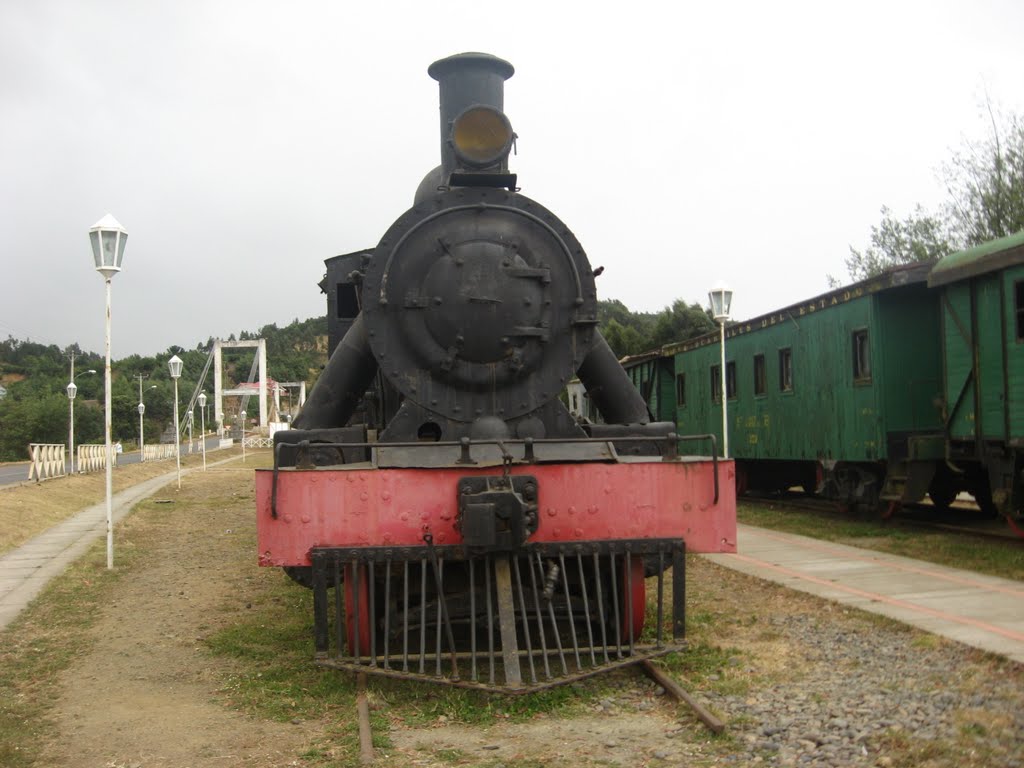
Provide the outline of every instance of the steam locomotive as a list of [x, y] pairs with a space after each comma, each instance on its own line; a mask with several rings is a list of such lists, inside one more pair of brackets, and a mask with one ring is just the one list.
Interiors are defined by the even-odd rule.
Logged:
[[[515, 71], [509, 63], [490, 54], [466, 53], [436, 61], [428, 70], [440, 89], [441, 163], [419, 184], [412, 208], [396, 219], [375, 248], [329, 260], [325, 283], [336, 347], [292, 429], [274, 435], [274, 469], [257, 472], [259, 564], [282, 568], [313, 591], [316, 663], [341, 669], [513, 692], [542, 688], [680, 649], [685, 623], [685, 553], [735, 551], [735, 496], [732, 463], [716, 459], [713, 436], [677, 437], [672, 422], [656, 422], [597, 328], [595, 276], [582, 247], [568, 227], [546, 208], [521, 194], [507, 160], [517, 137], [503, 109], [504, 83]], [[559, 396], [577, 375], [605, 423], [582, 423], [571, 415]], [[710, 456], [683, 456], [681, 446], [710, 446]]]

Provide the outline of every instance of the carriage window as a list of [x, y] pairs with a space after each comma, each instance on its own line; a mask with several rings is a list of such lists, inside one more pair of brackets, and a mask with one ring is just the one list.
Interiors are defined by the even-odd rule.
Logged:
[[792, 364], [792, 353], [791, 348], [779, 349], [779, 390], [785, 392], [791, 392], [793, 389]]
[[868, 332], [865, 328], [862, 330], [854, 331], [852, 338], [853, 354], [853, 374], [855, 382], [871, 381], [870, 350]]
[[720, 365], [713, 365], [710, 370], [711, 394], [711, 400], [716, 403], [721, 403], [722, 384], [721, 386], [721, 369]]
[[1024, 341], [1024, 281], [1019, 281], [1015, 283], [1015, 305], [1016, 327], [1016, 337], [1017, 341]]
[[726, 368], [726, 383], [727, 397], [730, 399], [736, 399], [737, 395], [736, 368], [735, 360], [727, 363]]
[[767, 388], [766, 377], [766, 368], [765, 357], [762, 353], [754, 356], [754, 395], [765, 395]]
[[682, 407], [686, 405], [685, 373], [681, 373], [676, 375], [676, 403], [677, 407]]

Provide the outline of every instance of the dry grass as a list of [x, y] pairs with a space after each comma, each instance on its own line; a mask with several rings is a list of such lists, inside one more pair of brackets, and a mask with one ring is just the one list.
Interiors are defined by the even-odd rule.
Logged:
[[[105, 472], [56, 478], [35, 484], [0, 486], [0, 554], [22, 545], [28, 540], [82, 510], [103, 501], [105, 497]], [[116, 467], [113, 473], [113, 489], [115, 493], [149, 479], [175, 471], [175, 462], [171, 459]], [[272, 452], [266, 449], [254, 451], [247, 451], [246, 468], [267, 466]], [[207, 464], [242, 455], [239, 447], [207, 453]], [[203, 466], [201, 453], [182, 456], [182, 469]]]

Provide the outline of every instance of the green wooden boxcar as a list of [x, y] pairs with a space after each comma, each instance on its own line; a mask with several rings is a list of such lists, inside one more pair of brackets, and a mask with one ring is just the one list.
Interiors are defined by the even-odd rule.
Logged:
[[[929, 264], [893, 269], [878, 277], [847, 286], [767, 315], [726, 326], [726, 384], [730, 455], [737, 460], [738, 482], [743, 489], [779, 490], [796, 485], [850, 501], [877, 503], [880, 499], [907, 500], [924, 496], [942, 454], [941, 381], [938, 303], [926, 286]], [[675, 422], [680, 433], [713, 432], [722, 437], [721, 370], [719, 333], [713, 333], [662, 349], [674, 362]]]
[[672, 359], [664, 356], [659, 349], [651, 352], [626, 357], [621, 362], [634, 385], [645, 399], [653, 419], [663, 422], [674, 422], [676, 417], [676, 404], [675, 381]]
[[1023, 510], [1022, 475], [1024, 468], [1024, 232], [944, 257], [933, 269], [928, 282], [940, 297], [941, 333], [944, 368], [945, 427], [949, 437], [949, 470], [941, 474], [948, 497], [963, 489], [973, 493], [981, 505], [1007, 515], [1013, 521]]

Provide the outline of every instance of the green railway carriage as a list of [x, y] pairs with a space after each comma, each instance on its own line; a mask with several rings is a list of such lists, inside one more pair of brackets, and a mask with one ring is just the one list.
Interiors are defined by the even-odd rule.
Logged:
[[[943, 452], [941, 405], [941, 351], [938, 337], [939, 313], [935, 296], [926, 287], [929, 264], [892, 269], [875, 278], [847, 286], [764, 316], [727, 326], [725, 374], [730, 453], [736, 460], [739, 489], [777, 490], [797, 485], [848, 501], [875, 504], [881, 499], [910, 500], [924, 496]], [[718, 332], [663, 348], [661, 353], [672, 360], [674, 420], [680, 433], [714, 432], [722, 439], [721, 347]]]
[[1022, 471], [1024, 467], [1024, 232], [944, 257], [932, 271], [927, 282], [939, 297], [944, 375], [945, 429], [949, 438], [949, 469], [941, 472], [938, 480], [945, 484], [941, 491], [950, 497], [960, 490], [972, 491], [981, 505], [1007, 515], [1012, 520], [1022, 512]]
[[635, 386], [647, 402], [652, 417], [657, 421], [670, 422], [676, 420], [676, 406], [675, 379], [672, 360], [665, 358], [660, 350], [626, 357], [620, 361]]

